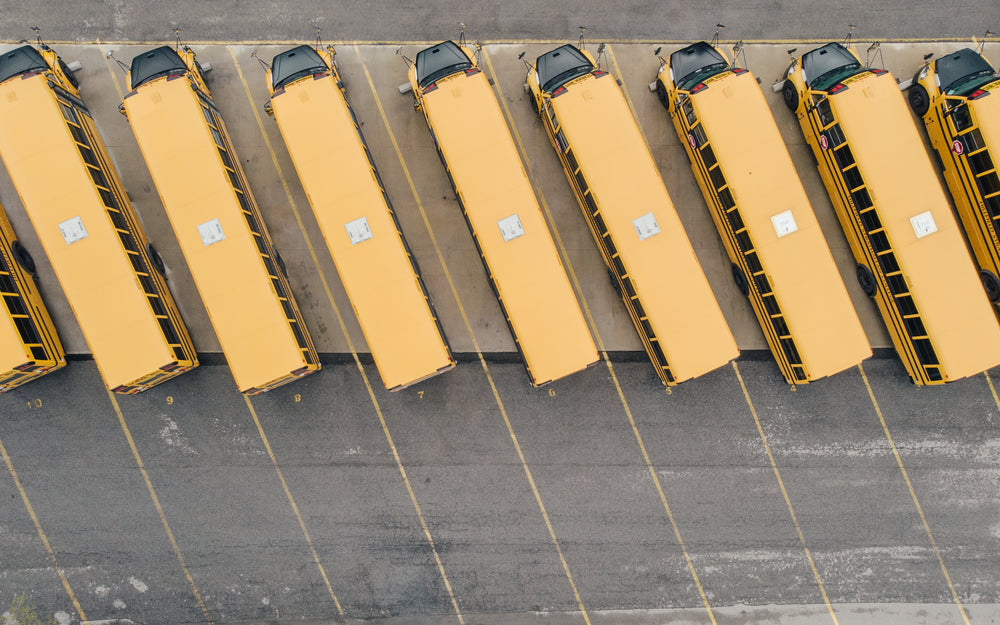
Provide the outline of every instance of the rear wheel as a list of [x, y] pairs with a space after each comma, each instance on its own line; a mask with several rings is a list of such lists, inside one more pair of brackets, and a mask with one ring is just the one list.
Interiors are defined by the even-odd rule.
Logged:
[[151, 263], [158, 273], [165, 277], [165, 266], [164, 262], [153, 245], [148, 242], [147, 249]]
[[927, 91], [922, 85], [914, 84], [908, 90], [907, 100], [910, 107], [917, 116], [922, 117], [926, 114], [929, 108], [930, 102], [929, 96]]
[[79, 88], [79, 84], [78, 80], [70, 69], [64, 61], [60, 58], [58, 61], [59, 66], [61, 70], [68, 80], [75, 88]]
[[15, 240], [12, 244], [12, 251], [15, 259], [18, 264], [24, 271], [33, 276], [36, 275], [36, 266], [34, 261], [30, 254], [23, 246], [20, 242]]
[[746, 276], [742, 269], [737, 264], [733, 263], [731, 266], [732, 275], [735, 283], [740, 292], [745, 296], [749, 296], [749, 284]]
[[980, 270], [980, 277], [985, 291], [988, 298], [991, 302], [997, 302], [1000, 298], [1000, 279], [998, 279], [997, 275], [988, 270]]
[[794, 85], [791, 81], [786, 79], [782, 89], [783, 100], [788, 109], [793, 112], [797, 110], [799, 102], [799, 95]]
[[862, 264], [858, 264], [856, 270], [857, 280], [863, 291], [868, 297], [875, 297], [877, 290], [877, 283], [875, 278], [870, 269], [866, 266]]

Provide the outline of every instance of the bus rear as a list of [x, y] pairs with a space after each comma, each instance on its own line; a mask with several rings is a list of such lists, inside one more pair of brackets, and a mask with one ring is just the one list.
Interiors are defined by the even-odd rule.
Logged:
[[758, 84], [750, 71], [730, 65], [721, 52], [704, 41], [674, 52], [658, 72], [656, 91], [669, 113], [728, 254], [736, 283], [750, 302], [770, 348], [786, 380], [792, 384], [807, 383], [852, 367], [871, 355], [871, 349], [800, 180]]
[[421, 50], [408, 74], [418, 109], [422, 111], [476, 244], [488, 277], [535, 387], [577, 372], [598, 362], [597, 351], [489, 81], [478, 66], [472, 52], [449, 41]]
[[318, 358], [263, 220], [250, 189], [219, 112], [214, 103], [193, 52], [185, 47], [181, 54], [166, 45], [134, 57], [128, 77], [131, 91], [125, 96], [122, 110], [127, 116], [240, 392], [251, 395], [266, 391], [320, 369]]
[[271, 99], [267, 111], [274, 116], [342, 281], [386, 389], [395, 391], [453, 368], [455, 363], [420, 275], [416, 260], [410, 252], [339, 76], [332, 52], [303, 45], [276, 55], [266, 78]]

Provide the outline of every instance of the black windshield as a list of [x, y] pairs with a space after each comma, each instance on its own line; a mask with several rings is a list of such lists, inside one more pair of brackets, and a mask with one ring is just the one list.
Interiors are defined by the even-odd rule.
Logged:
[[14, 77], [32, 71], [43, 71], [48, 69], [48, 66], [39, 52], [31, 46], [27, 45], [0, 55], [0, 83]]
[[132, 59], [130, 74], [130, 89], [134, 90], [139, 86], [149, 81], [167, 74], [175, 70], [186, 72], [187, 67], [174, 49], [168, 46], [162, 46], [139, 55]]
[[823, 91], [827, 90], [835, 84], [859, 72], [862, 68], [856, 57], [846, 48], [838, 43], [831, 43], [807, 53], [803, 57], [803, 68], [808, 86], [812, 89]]
[[672, 53], [670, 57], [670, 65], [673, 75], [674, 85], [681, 90], [686, 90], [706, 79], [727, 69], [728, 65], [723, 57], [709, 44], [702, 41]]
[[458, 45], [451, 41], [446, 41], [421, 51], [417, 55], [415, 61], [417, 82], [421, 89], [440, 79], [458, 72], [472, 68], [472, 63]]
[[994, 71], [990, 64], [978, 54], [969, 48], [965, 48], [941, 58], [935, 62], [935, 67], [942, 91], [949, 95], [964, 95], [992, 79]]
[[576, 78], [592, 71], [594, 67], [590, 60], [578, 49], [574, 45], [567, 44], [538, 57], [535, 65], [538, 75], [539, 84], [544, 92], [551, 93], [564, 84]]
[[329, 68], [318, 53], [311, 47], [307, 45], [302, 45], [279, 54], [273, 58], [271, 70], [272, 88], [277, 90], [294, 81], [308, 75], [325, 71]]

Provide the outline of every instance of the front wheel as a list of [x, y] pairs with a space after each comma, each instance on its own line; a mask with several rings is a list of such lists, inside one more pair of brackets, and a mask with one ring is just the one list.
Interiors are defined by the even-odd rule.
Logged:
[[907, 100], [910, 107], [917, 116], [922, 117], [926, 114], [929, 109], [930, 101], [927, 90], [921, 85], [917, 84], [913, 84], [908, 91]]
[[797, 110], [799, 102], [799, 95], [794, 85], [791, 81], [786, 79], [782, 89], [783, 100], [786, 106], [790, 111], [794, 112]]
[[666, 87], [660, 79], [657, 79], [656, 84], [656, 93], [659, 100], [665, 109], [669, 110], [669, 98]]
[[863, 291], [869, 298], [874, 298], [877, 292], [877, 282], [873, 274], [869, 268], [862, 264], [858, 264], [856, 270], [857, 280]]

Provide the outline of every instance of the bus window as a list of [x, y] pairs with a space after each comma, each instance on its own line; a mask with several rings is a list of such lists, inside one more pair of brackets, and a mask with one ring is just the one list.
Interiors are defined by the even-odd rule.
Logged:
[[225, 125], [212, 97], [194, 53], [186, 47], [179, 52], [165, 45], [134, 57], [128, 77], [130, 89], [122, 104], [160, 196], [240, 392], [250, 395], [264, 392], [319, 369], [319, 360], [261, 215], [234, 150]]

